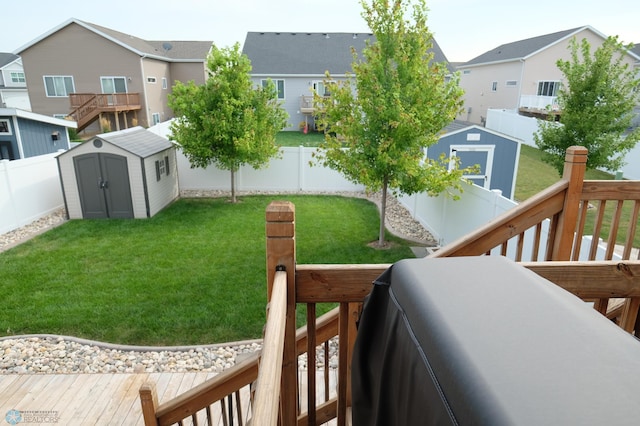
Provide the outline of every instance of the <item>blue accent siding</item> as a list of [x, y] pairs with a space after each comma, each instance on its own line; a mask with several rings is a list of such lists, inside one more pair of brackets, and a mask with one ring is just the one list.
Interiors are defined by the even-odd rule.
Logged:
[[16, 135], [17, 131], [14, 127], [14, 122], [12, 116], [0, 116], [0, 119], [8, 120], [11, 131], [12, 134], [0, 134], [0, 159], [7, 159], [14, 160], [19, 158], [19, 154]]
[[[18, 117], [18, 123], [20, 135], [22, 143], [24, 158], [47, 154], [56, 152], [61, 149], [69, 149], [69, 141], [67, 137], [67, 132], [65, 127], [47, 123], [40, 122]], [[51, 136], [55, 132], [59, 132], [59, 139], [54, 141]]]
[[[488, 145], [495, 145], [491, 178], [490, 189], [498, 189], [502, 191], [503, 195], [508, 198], [512, 198], [514, 190], [513, 185], [514, 173], [518, 173], [515, 167], [517, 161], [518, 149], [518, 143], [512, 139], [498, 135], [494, 133], [486, 131], [478, 127], [473, 126], [460, 131], [442, 135], [437, 143], [427, 148], [427, 157], [431, 159], [438, 159], [442, 152], [448, 159], [450, 151], [451, 145], [465, 145], [469, 146]], [[467, 164], [471, 159], [480, 158], [484, 158], [485, 164], [480, 164], [482, 170], [484, 171], [486, 164], [486, 155], [481, 156], [479, 153], [465, 153], [464, 160]], [[480, 140], [472, 141], [467, 140], [467, 134], [480, 134]]]

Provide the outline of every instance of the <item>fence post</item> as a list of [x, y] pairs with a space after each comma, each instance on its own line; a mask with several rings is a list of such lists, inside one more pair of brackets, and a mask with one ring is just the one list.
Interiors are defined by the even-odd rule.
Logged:
[[298, 365], [296, 349], [295, 278], [296, 257], [295, 236], [295, 207], [292, 203], [283, 201], [274, 201], [266, 208], [266, 252], [267, 274], [267, 296], [270, 301], [276, 271], [276, 267], [284, 267], [287, 274], [287, 309], [282, 378], [280, 392], [281, 404], [281, 424], [288, 425], [297, 425], [297, 398], [298, 392], [297, 379]]
[[572, 146], [567, 149], [562, 179], [569, 182], [564, 202], [563, 210], [560, 213], [558, 219], [558, 225], [553, 245], [551, 260], [557, 261], [564, 260], [562, 261], [570, 260], [573, 246], [575, 232], [578, 216], [588, 152], [586, 148], [579, 146]]

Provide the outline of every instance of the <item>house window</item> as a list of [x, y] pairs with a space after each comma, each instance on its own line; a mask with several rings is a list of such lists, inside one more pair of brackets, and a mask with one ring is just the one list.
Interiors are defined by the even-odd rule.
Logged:
[[262, 79], [261, 82], [262, 87], [267, 87], [268, 82], [271, 81], [273, 82], [276, 88], [277, 92], [277, 98], [281, 100], [285, 99], [284, 79], [269, 80], [271, 79]]
[[0, 134], [6, 135], [10, 135], [12, 134], [11, 129], [11, 127], [8, 119], [0, 119]]
[[147, 77], [147, 82], [149, 83], [153, 83], [154, 85], [157, 81], [156, 77]]
[[556, 96], [561, 83], [558, 81], [539, 81], [538, 85], [537, 96]]
[[126, 78], [124, 77], [101, 77], [101, 83], [102, 93], [105, 94], [123, 93], [127, 93]]
[[47, 97], [68, 97], [69, 94], [75, 92], [74, 85], [73, 76], [43, 76], [46, 92]]
[[471, 70], [463, 70], [463, 74], [470, 74], [471, 72]]
[[12, 72], [11, 71], [10, 76], [12, 83], [26, 83], [25, 75], [24, 72]]
[[517, 85], [517, 81], [515, 80], [507, 80], [505, 83], [506, 87], [516, 87]]
[[498, 87], [498, 83], [497, 81], [493, 81], [491, 86], [491, 90], [492, 92], [496, 92]]
[[152, 116], [152, 125], [154, 125], [160, 123], [161, 120], [160, 113], [153, 113]]
[[335, 81], [327, 81], [329, 82], [321, 81], [315, 81], [313, 84], [313, 88], [314, 92], [318, 94], [320, 96], [327, 97], [331, 95], [331, 87], [336, 84]]
[[166, 90], [168, 86], [167, 84], [167, 80], [164, 76], [162, 79], [162, 89], [165, 89]]

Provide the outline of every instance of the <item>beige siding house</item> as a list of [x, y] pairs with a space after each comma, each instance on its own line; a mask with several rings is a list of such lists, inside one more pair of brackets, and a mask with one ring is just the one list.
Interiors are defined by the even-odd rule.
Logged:
[[[502, 45], [485, 53], [458, 67], [461, 77], [461, 86], [465, 91], [464, 110], [458, 118], [467, 121], [484, 124], [488, 109], [498, 109], [519, 110], [521, 114], [534, 115], [542, 114], [549, 107], [556, 109], [556, 94], [564, 76], [556, 65], [558, 59], [570, 60], [569, 42], [574, 37], [578, 40], [586, 39], [595, 51], [607, 37], [589, 26], [584, 26]], [[625, 60], [632, 66], [637, 66], [640, 58], [630, 51]]]
[[78, 124], [78, 129], [93, 133], [101, 132], [100, 119], [108, 122], [113, 131], [138, 125], [146, 127], [173, 117], [172, 112], [167, 105], [167, 96], [175, 82], [192, 80], [198, 84], [204, 83], [206, 74], [206, 58], [212, 46], [212, 41], [149, 41], [76, 19], [70, 19], [45, 33], [14, 52], [22, 58], [32, 110], [41, 114], [64, 117], [70, 114]]

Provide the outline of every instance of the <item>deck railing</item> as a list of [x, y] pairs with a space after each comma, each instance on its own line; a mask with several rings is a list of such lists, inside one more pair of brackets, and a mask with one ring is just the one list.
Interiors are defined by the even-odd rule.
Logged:
[[[518, 259], [526, 267], [587, 301], [593, 301], [596, 309], [607, 314], [623, 328], [632, 333], [640, 329], [636, 323], [640, 301], [640, 261], [632, 246], [637, 233], [640, 208], [640, 181], [583, 181], [587, 154], [584, 148], [572, 147], [567, 152], [564, 174], [562, 180], [472, 233], [437, 251], [432, 257], [499, 255], [515, 249]], [[356, 323], [365, 297], [371, 289], [371, 283], [390, 265], [297, 265], [295, 258], [295, 209], [292, 204], [283, 202], [270, 205], [267, 209], [267, 292], [272, 312], [274, 300], [282, 298], [282, 278], [286, 273], [286, 321], [276, 340], [266, 337], [272, 355], [281, 348], [281, 356], [267, 358], [265, 353], [259, 368], [264, 375], [256, 384], [256, 395], [265, 392], [273, 398], [280, 397], [279, 403], [267, 398], [264, 414], [257, 415], [257, 401], [249, 420], [252, 425], [273, 424], [275, 418], [282, 425], [320, 425], [334, 419], [338, 425], [346, 425], [350, 418], [349, 409], [351, 405], [350, 374], [351, 359], [356, 333]], [[195, 398], [206, 391], [211, 394], [207, 401], [213, 403], [216, 397], [224, 398], [222, 390], [213, 396], [212, 388], [232, 389], [224, 375], [236, 376], [232, 371], [248, 368], [242, 364], [214, 378], [215, 383], [203, 384], [200, 391], [189, 392]], [[592, 231], [596, 242], [607, 229], [609, 236], [600, 242], [598, 250], [592, 244], [588, 249], [595, 254], [586, 261], [576, 261], [584, 235]], [[306, 306], [307, 326], [295, 332], [296, 306]], [[526, 234], [533, 235], [534, 248], [528, 259], [523, 258], [523, 242]], [[317, 319], [318, 303], [336, 303], [338, 307]], [[178, 404], [170, 401], [144, 418], [160, 419], [158, 413]], [[250, 360], [253, 381], [257, 378], [258, 358]], [[618, 240], [620, 258], [615, 260], [614, 249]], [[185, 419], [192, 415], [185, 407], [180, 409]], [[616, 306], [606, 302], [614, 298], [623, 301]], [[330, 347], [337, 347], [337, 353], [332, 360]], [[596, 259], [597, 251], [604, 252], [603, 259]], [[590, 215], [593, 228], [585, 228]], [[246, 385], [247, 381], [239, 381], [237, 388]], [[282, 306], [277, 309], [282, 323]]]
[[108, 112], [118, 113], [124, 111], [135, 111], [141, 109], [140, 98], [140, 93], [122, 93], [106, 94], [84, 93], [75, 93], [69, 95], [71, 111], [70, 115], [77, 123], [80, 131], [96, 119], [101, 113]]

